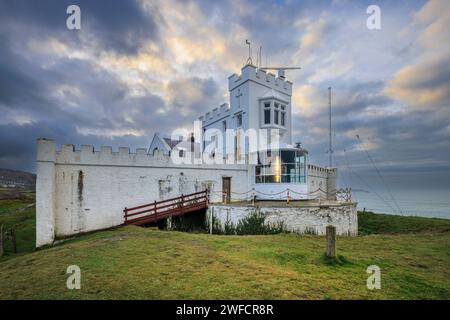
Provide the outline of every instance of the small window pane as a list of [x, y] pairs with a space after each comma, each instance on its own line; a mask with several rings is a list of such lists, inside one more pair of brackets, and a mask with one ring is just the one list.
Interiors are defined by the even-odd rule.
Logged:
[[284, 126], [285, 126], [285, 114], [283, 111], [281, 114], [281, 125]]
[[274, 122], [275, 124], [279, 124], [279, 112], [278, 110], [274, 110]]
[[270, 102], [266, 102], [264, 105], [265, 108], [270, 108]]
[[295, 153], [297, 153], [293, 150], [282, 150], [281, 153], [281, 159], [282, 163], [294, 163], [295, 161]]
[[238, 114], [240, 115], [237, 115], [237, 126], [242, 126], [242, 114]]
[[264, 112], [264, 124], [269, 124], [271, 123], [270, 114], [270, 109], [265, 109]]

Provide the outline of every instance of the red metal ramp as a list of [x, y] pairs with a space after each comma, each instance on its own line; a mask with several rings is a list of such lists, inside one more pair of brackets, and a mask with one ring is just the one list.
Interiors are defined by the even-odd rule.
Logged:
[[206, 189], [205, 191], [198, 192], [169, 199], [129, 208], [125, 207], [124, 212], [124, 225], [142, 225], [146, 224], [170, 217], [182, 215], [191, 212], [208, 208], [208, 194]]

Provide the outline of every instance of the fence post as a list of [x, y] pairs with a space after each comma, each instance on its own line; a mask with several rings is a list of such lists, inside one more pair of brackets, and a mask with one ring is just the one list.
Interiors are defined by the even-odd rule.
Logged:
[[334, 258], [336, 257], [336, 227], [329, 224], [326, 228], [326, 242], [327, 240], [326, 253], [327, 257]]
[[0, 225], [0, 257], [3, 256], [4, 252], [4, 242], [3, 229], [3, 225], [4, 224]]
[[210, 213], [210, 233], [212, 236], [213, 230], [213, 217], [214, 207], [212, 207], [209, 209]]
[[13, 246], [13, 253], [17, 253], [16, 235], [16, 229], [12, 228], [11, 229], [11, 238]]
[[127, 207], [125, 207], [124, 210], [124, 224], [127, 224]]
[[184, 196], [182, 193], [181, 197], [180, 201], [181, 199], [181, 212], [183, 215], [184, 211]]

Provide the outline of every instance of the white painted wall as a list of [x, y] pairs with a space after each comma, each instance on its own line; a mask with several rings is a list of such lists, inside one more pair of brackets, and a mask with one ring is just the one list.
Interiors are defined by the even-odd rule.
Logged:
[[[227, 129], [238, 130], [237, 121], [237, 114], [242, 113], [242, 129], [246, 133], [248, 129], [275, 128], [275, 126], [264, 127], [262, 120], [262, 106], [260, 102], [261, 97], [273, 94], [286, 102], [286, 125], [282, 129], [283, 135], [280, 140], [280, 143], [291, 144], [292, 118], [292, 108], [291, 104], [292, 88], [292, 82], [278, 77], [263, 70], [258, 70], [254, 65], [245, 65], [242, 69], [240, 75], [234, 74], [228, 78], [230, 99], [230, 104], [224, 104], [206, 113], [199, 118], [202, 122], [202, 128], [207, 129], [213, 128], [223, 131], [222, 121], [227, 120]], [[221, 154], [226, 154], [234, 151], [233, 148], [226, 149], [225, 142]], [[245, 141], [245, 150], [249, 151], [248, 141]], [[225, 132], [221, 133], [225, 138]]]
[[324, 198], [334, 199], [337, 187], [336, 183], [337, 181], [337, 168], [331, 168], [331, 169], [309, 164], [308, 163], [307, 170], [307, 182], [308, 188], [309, 198], [319, 198], [326, 199]]
[[36, 198], [36, 246], [39, 247], [53, 242], [55, 237], [55, 216], [56, 174], [55, 165], [56, 159], [55, 146], [53, 140], [42, 139], [38, 139], [37, 161]]
[[256, 208], [252, 206], [247, 206], [231, 205], [225, 206], [217, 204], [212, 205], [208, 208], [207, 219], [212, 212], [223, 227], [228, 218], [234, 224], [256, 210], [266, 214], [266, 223], [275, 224], [282, 221], [288, 231], [302, 234], [307, 233], [322, 235], [326, 234], [326, 226], [331, 225], [335, 226], [338, 235], [347, 235], [356, 236], [358, 233], [358, 225], [356, 203], [342, 203], [344, 204], [322, 205], [314, 205], [298, 207], [265, 207], [261, 204]]
[[37, 246], [52, 243], [55, 238], [116, 226], [123, 223], [123, 208], [129, 207], [169, 198], [202, 190], [209, 186], [212, 192], [211, 201], [221, 201], [222, 183], [222, 176], [231, 176], [231, 191], [236, 192], [244, 192], [250, 189], [247, 165], [210, 166], [204, 165], [174, 165], [168, 156], [149, 156], [144, 149], [137, 149], [136, 154], [131, 154], [128, 148], [120, 148], [118, 152], [112, 152], [111, 147], [102, 147], [101, 152], [95, 151], [92, 146], [82, 146], [81, 151], [75, 151], [73, 145], [63, 145], [61, 151], [56, 151], [55, 143], [50, 140], [38, 139], [37, 176]]

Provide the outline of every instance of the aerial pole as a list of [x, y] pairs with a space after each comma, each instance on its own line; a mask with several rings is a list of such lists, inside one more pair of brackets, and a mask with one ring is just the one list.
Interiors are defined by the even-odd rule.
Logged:
[[246, 43], [248, 45], [249, 55], [248, 53], [248, 58], [246, 64], [250, 64], [251, 66], [252, 62], [252, 59], [251, 44], [249, 40], [247, 38]]
[[328, 88], [329, 92], [329, 151], [328, 149], [329, 157], [329, 167], [331, 168], [333, 164], [332, 163], [332, 155], [333, 151], [332, 146], [332, 127], [331, 108], [331, 87]]

